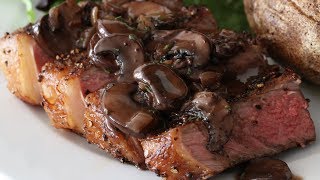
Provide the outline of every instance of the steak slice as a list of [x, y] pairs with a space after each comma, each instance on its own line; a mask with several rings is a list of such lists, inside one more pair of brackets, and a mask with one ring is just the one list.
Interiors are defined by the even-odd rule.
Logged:
[[232, 165], [227, 157], [217, 153], [213, 154], [206, 148], [209, 136], [206, 127], [201, 123], [191, 123], [189, 124], [174, 128], [158, 136], [149, 138], [142, 141], [142, 147], [143, 147], [147, 165], [150, 170], [155, 172], [159, 175], [168, 179], [192, 179], [207, 178], [222, 171]]
[[208, 134], [204, 125], [198, 122], [189, 123], [169, 130], [157, 136], [148, 138], [142, 141], [147, 167], [161, 176], [171, 179], [192, 179], [207, 178], [216, 174], [239, 163], [253, 158], [272, 155], [291, 148], [299, 146], [303, 147], [310, 142], [315, 141], [315, 128], [307, 109], [308, 105], [299, 88], [300, 80], [298, 76], [291, 72], [285, 72], [284, 74], [267, 82], [251, 93], [245, 98], [237, 102], [232, 105], [232, 114], [226, 118], [232, 118], [234, 122], [234, 127], [229, 140], [224, 146], [221, 151], [213, 153], [206, 149], [208, 141]]
[[65, 57], [46, 64], [42, 69], [39, 80], [40, 80], [41, 94], [43, 98], [42, 104], [50, 119], [53, 125], [57, 128], [69, 129], [79, 134], [84, 135], [84, 115], [86, 107], [84, 99], [88, 93], [98, 90], [114, 80], [112, 76], [101, 69], [88, 65], [86, 57], [83, 52], [72, 53], [64, 56]]
[[303, 147], [310, 142], [315, 140], [316, 137], [314, 124], [307, 109], [308, 108], [308, 104], [299, 88], [301, 81], [297, 75], [287, 70], [283, 75], [264, 84], [258, 84], [259, 87], [264, 86], [264, 87], [253, 92], [246, 100], [238, 102], [233, 105], [233, 114], [232, 116], [235, 122], [232, 135], [229, 141], [224, 147], [224, 151], [229, 157], [233, 164], [246, 160], [267, 155], [275, 154], [293, 147], [299, 146]]
[[40, 93], [40, 86], [38, 80], [38, 76], [40, 72], [42, 66], [47, 62], [51, 61], [51, 58], [47, 56], [36, 42], [31, 36], [24, 32], [18, 31], [12, 34], [8, 34], [4, 37], [0, 39], [0, 68], [4, 73], [8, 82], [7, 86], [10, 91], [19, 98], [25, 102], [34, 105], [40, 105], [42, 100]]
[[43, 98], [42, 104], [51, 121], [52, 125], [57, 128], [69, 129], [79, 134], [83, 134], [83, 123], [85, 107], [84, 99], [83, 94], [81, 91], [81, 86], [80, 82], [79, 77], [83, 69], [77, 69], [76, 71], [74, 67], [64, 65], [59, 62], [54, 62], [52, 63], [47, 63], [43, 68], [43, 70], [40, 76], [41, 78], [41, 94]]
[[93, 66], [81, 65], [76, 65], [79, 60], [79, 54], [69, 56], [71, 57], [64, 61], [70, 61], [69, 63], [65, 64], [59, 61], [52, 62], [45, 65], [41, 74], [41, 93], [44, 100], [42, 104], [50, 119], [53, 125], [57, 128], [69, 129], [79, 134], [83, 135], [87, 139], [89, 143], [97, 144], [101, 149], [105, 150], [113, 156], [119, 159], [123, 162], [129, 162], [143, 168], [145, 168], [143, 152], [139, 140], [123, 133], [107, 124], [106, 118], [101, 109], [101, 98], [99, 89], [103, 88], [106, 84], [115, 80], [114, 77], [100, 69]]
[[100, 89], [103, 89], [108, 84], [116, 81], [116, 77], [110, 73], [100, 68], [94, 66], [88, 63], [86, 52], [71, 51], [70, 54], [59, 56], [55, 61], [48, 63], [42, 68], [41, 78], [41, 94], [43, 97], [43, 105], [53, 125], [57, 128], [69, 129], [85, 137], [91, 143], [98, 144], [100, 148], [105, 150], [117, 158], [124, 162], [130, 162], [142, 168], [144, 167], [144, 158], [142, 149], [138, 139], [128, 136], [115, 129], [110, 130], [110, 125], [105, 125], [105, 116], [99, 108], [102, 101], [99, 95]]

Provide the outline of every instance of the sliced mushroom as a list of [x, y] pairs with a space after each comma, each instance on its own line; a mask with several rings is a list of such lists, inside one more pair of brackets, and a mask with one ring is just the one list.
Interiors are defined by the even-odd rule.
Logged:
[[123, 5], [123, 7], [127, 9], [129, 17], [134, 18], [136, 18], [140, 16], [140, 15], [147, 16], [156, 16], [168, 14], [172, 13], [172, 11], [166, 7], [156, 3], [148, 1], [141, 1], [143, 2], [137, 1], [132, 1], [134, 2], [130, 2]]
[[132, 93], [137, 90], [137, 86], [133, 84], [119, 83], [106, 90], [103, 97], [104, 107], [104, 111], [107, 118], [111, 123], [125, 133], [137, 137], [143, 137], [145, 133], [149, 131], [153, 127], [157, 124], [157, 120], [152, 113], [148, 111], [137, 103], [130, 97]]
[[194, 67], [202, 66], [207, 64], [209, 60], [210, 56], [210, 44], [208, 39], [203, 35], [199, 33], [192, 31], [182, 31], [178, 34], [177, 34], [173, 40], [177, 42], [176, 43], [175, 45], [171, 50], [175, 51], [176, 50], [180, 49], [184, 49], [192, 53], [193, 57], [194, 55], [193, 63], [192, 63]]
[[90, 42], [92, 37], [93, 37], [96, 32], [96, 29], [93, 27], [86, 29], [81, 33], [79, 40], [76, 41], [76, 46], [82, 49], [86, 49], [88, 46]]
[[[157, 44], [150, 44], [153, 48], [157, 60], [159, 57], [162, 61], [167, 60], [180, 61], [179, 63], [173, 64], [173, 67], [178, 69], [187, 67], [185, 65], [189, 65], [193, 67], [200, 67], [205, 65], [209, 62], [210, 56], [210, 42], [206, 36], [200, 33], [193, 31], [183, 30], [167, 31], [163, 31], [161, 30], [154, 33], [153, 37]], [[181, 66], [181, 63], [185, 64]]]
[[[139, 41], [135, 35], [129, 34], [131, 35], [121, 34], [112, 34], [97, 41], [97, 42], [94, 46], [90, 51], [90, 55], [93, 63], [99, 66], [105, 64], [108, 71], [108, 65], [111, 65], [113, 71], [115, 68], [113, 67], [117, 66], [118, 68], [116, 72], [114, 72], [118, 77], [118, 82], [127, 82], [129, 83], [134, 82], [133, 72], [136, 68], [145, 63], [144, 51]], [[94, 41], [98, 40], [97, 39], [96, 35], [93, 40]]]
[[121, 6], [121, 5], [129, 2], [130, 1], [132, 0], [102, 0], [102, 1], [105, 5], [110, 4], [117, 6]]
[[104, 11], [103, 12], [113, 16], [116, 17], [120, 16], [126, 13], [126, 9], [121, 6], [126, 3], [127, 3], [132, 0], [102, 0], [102, 3]]
[[133, 1], [135, 2], [130, 2], [123, 5], [123, 6], [127, 11], [130, 20], [131, 19], [136, 19], [137, 27], [140, 30], [144, 31], [148, 31], [158, 29], [171, 29], [177, 26], [178, 22], [177, 20], [178, 18], [173, 12], [165, 6], [161, 5], [161, 3], [157, 3], [149, 1]]
[[111, 32], [108, 30], [107, 29], [104, 25], [100, 19], [98, 22], [97, 20], [97, 32], [100, 38], [102, 38], [107, 37], [111, 35]]
[[182, 9], [183, 13], [184, 14], [188, 14], [186, 15], [190, 17], [188, 19], [184, 24], [180, 25], [185, 29], [191, 29], [205, 34], [216, 33], [218, 30], [218, 26], [216, 21], [209, 9], [205, 7], [199, 7], [193, 6], [191, 7]]
[[211, 71], [204, 71], [206, 72], [202, 72], [199, 76], [200, 81], [202, 85], [203, 86], [207, 88], [209, 88], [214, 89], [219, 87], [220, 86], [220, 82], [222, 77], [222, 74], [217, 72]]
[[47, 53], [48, 54], [55, 57], [56, 54], [60, 54], [67, 53], [71, 50], [77, 47], [77, 42], [82, 32], [87, 28], [86, 24], [83, 20], [81, 15], [83, 11], [73, 0], [70, 0], [50, 10], [48, 15], [46, 15], [39, 21], [35, 24], [33, 26], [29, 26], [27, 30], [33, 35], [36, 40]]
[[212, 46], [212, 52], [214, 56], [220, 59], [227, 59], [236, 55], [246, 47], [250, 38], [245, 34], [237, 34], [237, 33], [230, 30], [223, 29], [218, 33], [216, 33], [212, 38], [211, 36]]
[[98, 20], [97, 27], [98, 32], [103, 36], [101, 37], [105, 37], [109, 35], [114, 33], [125, 34], [130, 34], [141, 35], [135, 29], [131, 27], [127, 24], [123, 22], [115, 20], [111, 20], [106, 19], [102, 20]]
[[151, 1], [167, 7], [171, 9], [172, 10], [180, 10], [183, 6], [183, 0], [151, 0]]
[[203, 91], [202, 92], [196, 93], [192, 101], [185, 104], [182, 109], [182, 112], [184, 112], [183, 119], [185, 119], [183, 123], [190, 121], [199, 120], [204, 121], [207, 127], [209, 134], [209, 138], [207, 148], [212, 152], [219, 151], [228, 140], [230, 134], [233, 127], [232, 118], [229, 118], [228, 114], [230, 113], [230, 107], [226, 101], [213, 92]]
[[134, 76], [137, 81], [144, 84], [150, 88], [153, 99], [153, 107], [158, 110], [166, 110], [174, 108], [175, 105], [174, 102], [181, 100], [186, 96], [188, 92], [188, 88], [185, 83], [176, 73], [166, 66], [158, 64], [149, 64], [141, 66], [134, 71]]

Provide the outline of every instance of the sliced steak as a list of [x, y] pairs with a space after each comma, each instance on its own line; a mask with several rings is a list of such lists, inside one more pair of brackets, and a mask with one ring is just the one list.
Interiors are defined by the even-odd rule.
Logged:
[[291, 72], [286, 72], [281, 76], [265, 83], [259, 86], [260, 88], [251, 93], [248, 97], [232, 105], [232, 113], [228, 118], [233, 118], [234, 127], [229, 140], [220, 152], [211, 153], [206, 147], [209, 137], [204, 125], [197, 123], [191, 123], [171, 129], [160, 135], [143, 140], [142, 144], [148, 168], [161, 176], [171, 179], [192, 179], [207, 178], [216, 174], [239, 163], [253, 158], [272, 155], [288, 149], [299, 146], [303, 147], [310, 142], [315, 141], [315, 128], [308, 111], [308, 104], [299, 89], [300, 80], [298, 76]]
[[107, 84], [116, 81], [116, 77], [111, 73], [96, 67], [89, 64], [86, 56], [80, 52], [74, 54], [64, 55], [64, 58], [60, 57], [55, 61], [51, 63], [47, 63], [43, 68], [41, 75], [41, 93], [44, 99], [43, 104], [45, 110], [50, 118], [53, 125], [57, 128], [69, 129], [84, 136], [91, 143], [95, 144], [123, 162], [129, 162], [143, 168], [145, 168], [143, 152], [139, 140], [121, 132], [110, 124], [107, 124], [106, 117], [99, 105], [103, 102], [99, 94]]
[[[69, 0], [54, 8], [35, 24], [27, 26], [22, 32], [0, 39], [0, 67], [5, 73], [9, 81], [9, 89], [19, 97], [29, 103], [43, 105], [55, 127], [69, 129], [87, 138], [88, 142], [97, 145], [121, 161], [131, 163], [143, 169], [147, 167], [160, 175], [169, 179], [193, 179], [208, 178], [241, 162], [258, 157], [271, 155], [296, 146], [304, 146], [309, 142], [315, 140], [315, 129], [307, 110], [308, 104], [299, 89], [300, 78], [288, 71], [282, 74], [275, 67], [266, 65], [263, 51], [255, 41], [246, 34], [239, 34], [226, 30], [218, 31], [216, 22], [209, 10], [204, 7], [182, 7], [182, 0], [165, 1], [155, 0], [145, 1], [117, 0], [105, 0], [101, 3], [95, 2], [83, 2], [78, 4], [75, 0]], [[259, 67], [266, 73], [256, 77], [247, 79], [246, 83], [241, 82], [236, 78], [249, 69]]]
[[40, 74], [41, 80], [40, 84], [41, 86], [41, 94], [43, 98], [43, 102], [42, 104], [50, 119], [53, 126], [57, 128], [61, 128], [73, 130], [75, 133], [83, 134], [83, 123], [84, 113], [85, 107], [83, 94], [81, 90], [81, 86], [79, 77], [83, 69], [75, 69], [70, 66], [66, 66], [58, 62], [53, 63], [49, 63], [44, 66], [41, 75]]
[[308, 111], [308, 103], [299, 89], [299, 85], [301, 81], [297, 75], [291, 72], [285, 72], [283, 75], [264, 84], [256, 84], [260, 88], [253, 92], [248, 98], [233, 105], [233, 113], [234, 125], [233, 132], [229, 141], [224, 148], [225, 152], [233, 163], [238, 163], [238, 162], [262, 156], [275, 154], [290, 148], [298, 146], [303, 147], [310, 142], [315, 140], [315, 128]]
[[170, 130], [158, 136], [149, 138], [142, 141], [142, 146], [144, 150], [144, 154], [146, 159], [146, 163], [149, 169], [155, 172], [159, 175], [168, 179], [192, 179], [207, 178], [222, 171], [232, 165], [227, 157], [219, 154], [212, 154], [206, 147], [209, 138], [207, 128], [201, 123], [191, 123]]
[[88, 64], [88, 61], [84, 53], [72, 53], [58, 58], [54, 62], [48, 63], [43, 67], [39, 78], [41, 93], [43, 100], [42, 104], [50, 119], [53, 125], [57, 128], [69, 129], [79, 134], [84, 134], [83, 126], [84, 128], [84, 115], [86, 107], [84, 100], [85, 96], [90, 93], [100, 89], [108, 83], [115, 81], [115, 77], [104, 71]]
[[38, 80], [38, 76], [40, 72], [42, 66], [47, 62], [51, 61], [51, 58], [48, 57], [36, 42], [31, 36], [24, 32], [17, 32], [13, 34], [8, 34], [4, 37], [0, 39], [0, 68], [4, 73], [8, 81], [8, 89], [15, 95], [22, 100], [30, 104], [36, 105], [40, 105], [42, 100], [40, 93], [40, 86]]

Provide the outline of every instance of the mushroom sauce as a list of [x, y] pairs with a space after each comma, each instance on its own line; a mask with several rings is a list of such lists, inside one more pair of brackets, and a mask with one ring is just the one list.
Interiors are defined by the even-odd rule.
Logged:
[[[229, 72], [225, 65], [229, 59], [253, 43], [247, 35], [243, 34], [238, 35], [228, 30], [218, 31], [214, 19], [207, 9], [203, 7], [183, 7], [179, 4], [166, 6], [162, 4], [149, 1], [136, 2], [118, 1], [105, 1], [101, 4], [90, 1], [78, 4], [71, 0], [68, 0], [57, 7], [50, 9], [49, 13], [37, 22], [26, 27], [26, 29], [49, 55], [53, 57], [64, 55], [75, 49], [85, 53], [84, 68], [89, 70], [84, 72], [89, 78], [92, 70], [100, 72], [98, 76], [108, 80], [108, 84], [99, 83], [85, 90], [87, 94], [100, 89], [104, 89], [104, 94], [102, 100], [104, 104], [103, 108], [109, 125], [131, 136], [139, 138], [164, 131], [178, 124], [204, 120], [210, 135], [207, 148], [211, 151], [218, 151], [227, 141], [233, 125], [231, 121], [223, 120], [230, 112], [229, 100], [235, 98], [231, 88], [228, 84], [224, 84], [224, 79], [230, 79], [241, 84], [236, 78], [236, 72]], [[201, 17], [207, 19], [208, 24], [204, 26], [201, 22], [196, 20]], [[91, 81], [86, 83], [87, 87], [94, 84]]]

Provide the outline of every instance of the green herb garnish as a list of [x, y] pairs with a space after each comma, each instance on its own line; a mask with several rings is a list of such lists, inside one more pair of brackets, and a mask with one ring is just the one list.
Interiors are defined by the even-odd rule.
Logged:
[[34, 21], [35, 23], [36, 18], [34, 9], [33, 8], [32, 1], [30, 0], [23, 0], [21, 1], [25, 4], [27, 13], [28, 20], [33, 23]]

